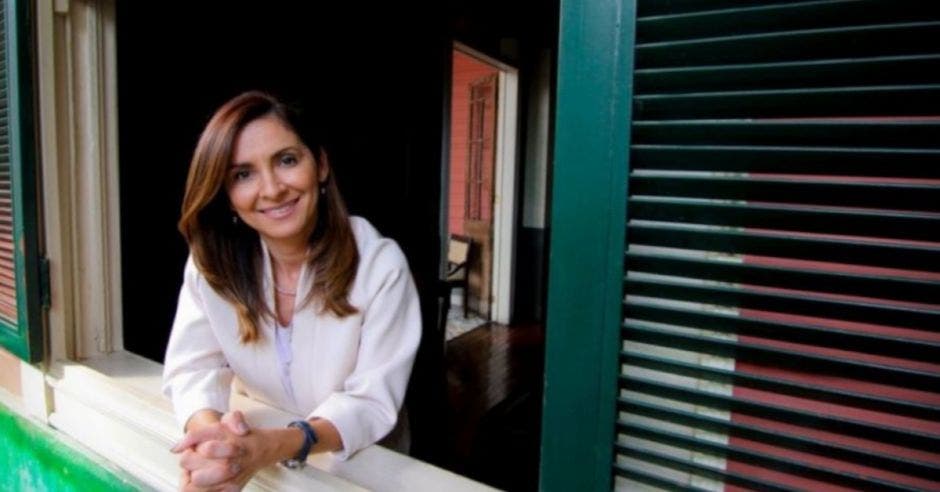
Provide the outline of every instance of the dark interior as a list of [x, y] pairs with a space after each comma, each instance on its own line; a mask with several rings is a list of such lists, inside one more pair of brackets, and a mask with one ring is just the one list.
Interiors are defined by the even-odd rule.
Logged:
[[[259, 88], [316, 111], [327, 125], [326, 139], [333, 170], [352, 213], [367, 217], [383, 234], [397, 240], [407, 256], [421, 296], [425, 330], [407, 401], [412, 424], [412, 455], [446, 467], [451, 458], [446, 405], [443, 335], [438, 328], [437, 280], [440, 268], [442, 183], [452, 42], [457, 39], [520, 68], [520, 89], [524, 90], [538, 50], [555, 46], [557, 5], [553, 2], [452, 2], [447, 6], [380, 3], [354, 7], [323, 6], [323, 2], [271, 3], [195, 2], [182, 9], [159, 9], [129, 1], [117, 5], [120, 178], [124, 348], [161, 363], [174, 314], [187, 248], [176, 228], [189, 161], [201, 130], [216, 107], [241, 91]], [[517, 312], [525, 319], [542, 318], [544, 236], [520, 231], [518, 277], [524, 279]], [[516, 55], [500, 54], [501, 38], [518, 39]], [[526, 111], [523, 91], [519, 111]]]
[[[356, 12], [310, 6], [285, 8], [210, 8], [201, 2], [187, 5], [186, 9], [156, 9], [130, 2], [118, 5], [118, 41], [123, 308], [126, 349], [161, 362], [173, 317], [187, 249], [176, 227], [188, 165], [199, 134], [214, 109], [229, 98], [247, 89], [262, 89], [317, 111], [329, 125], [328, 145], [334, 171], [352, 213], [367, 217], [382, 233], [397, 240], [405, 252], [422, 295], [425, 323], [423, 350], [414, 374], [412, 396], [419, 394], [430, 402], [443, 400], [432, 396], [442, 386], [432, 381], [443, 377], [439, 367], [441, 341], [435, 342], [436, 298], [432, 287], [438, 272], [442, 96], [450, 43], [440, 13], [423, 9], [420, 16], [398, 9], [363, 17]], [[433, 428], [437, 413], [420, 401], [411, 409]], [[429, 442], [418, 437], [424, 426], [415, 429], [415, 444]]]

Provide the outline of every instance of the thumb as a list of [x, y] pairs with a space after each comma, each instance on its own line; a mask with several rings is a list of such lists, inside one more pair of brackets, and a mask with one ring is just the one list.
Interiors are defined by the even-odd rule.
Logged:
[[249, 428], [241, 411], [235, 410], [222, 415], [221, 422], [229, 431], [238, 435], [244, 435], [249, 432]]

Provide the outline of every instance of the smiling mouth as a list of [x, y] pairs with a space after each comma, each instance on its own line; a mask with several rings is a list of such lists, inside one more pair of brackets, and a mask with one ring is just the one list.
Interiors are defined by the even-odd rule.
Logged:
[[259, 211], [268, 217], [276, 219], [286, 217], [292, 213], [299, 199], [300, 198], [296, 198], [278, 206], [259, 210]]

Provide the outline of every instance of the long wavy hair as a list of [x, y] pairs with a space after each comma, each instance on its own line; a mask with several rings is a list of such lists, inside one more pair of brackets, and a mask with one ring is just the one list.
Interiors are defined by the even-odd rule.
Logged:
[[[239, 95], [222, 105], [212, 117], [200, 137], [190, 165], [178, 228], [187, 242], [196, 265], [212, 288], [236, 307], [241, 343], [251, 343], [260, 339], [259, 323], [266, 317], [274, 319], [274, 309], [265, 302], [262, 277], [263, 261], [259, 234], [240, 221], [232, 221], [233, 214], [225, 187], [226, 177], [232, 162], [235, 144], [240, 132], [247, 124], [261, 117], [275, 116], [296, 133], [313, 154], [317, 166], [327, 165], [321, 134], [313, 120], [302, 111], [284, 104], [269, 94], [251, 91]], [[335, 173], [330, 172], [324, 185], [325, 191], [318, 202], [316, 225], [308, 241], [311, 251], [308, 268], [314, 275], [313, 287], [300, 305], [316, 304], [320, 313], [331, 312], [339, 318], [358, 312], [347, 299], [358, 266], [359, 258], [346, 207], [334, 178]]]

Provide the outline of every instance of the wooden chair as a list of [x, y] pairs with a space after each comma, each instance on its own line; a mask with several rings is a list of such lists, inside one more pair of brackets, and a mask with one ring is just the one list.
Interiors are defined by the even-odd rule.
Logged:
[[464, 318], [468, 318], [469, 264], [472, 247], [472, 241], [467, 237], [452, 234], [449, 239], [448, 252], [448, 268], [443, 281], [445, 288], [443, 294], [446, 298], [446, 304], [450, 306], [450, 294], [453, 288], [462, 288]]

